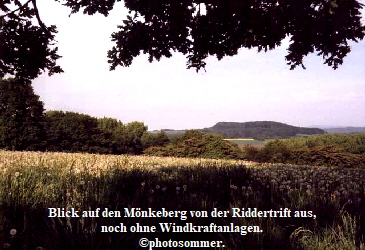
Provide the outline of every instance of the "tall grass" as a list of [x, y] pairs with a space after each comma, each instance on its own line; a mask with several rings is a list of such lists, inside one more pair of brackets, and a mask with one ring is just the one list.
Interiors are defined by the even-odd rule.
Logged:
[[[333, 239], [339, 239], [338, 234], [342, 232], [340, 239], [344, 242], [345, 246], [360, 246], [364, 231], [365, 183], [365, 170], [316, 167], [304, 167], [269, 164], [258, 164], [241, 161], [135, 156], [123, 156], [53, 153], [17, 152], [0, 151], [0, 228], [3, 232], [1, 245], [15, 249], [35, 249], [39, 247], [50, 249], [139, 249], [138, 241], [141, 237], [178, 240], [223, 240], [227, 249], [313, 249], [329, 242]], [[185, 221], [175, 218], [121, 218], [105, 217], [83, 218], [47, 218], [48, 207], [73, 208], [80, 210], [93, 210], [97, 208], [121, 211], [125, 208], [158, 209], [196, 211], [229, 210], [233, 208], [257, 208], [261, 210], [288, 208], [292, 210], [311, 211], [316, 215], [316, 219], [291, 217], [287, 218], [189, 218]], [[128, 227], [136, 223], [147, 225], [156, 225], [161, 222], [171, 222], [180, 224], [187, 222], [196, 225], [208, 225], [213, 222], [219, 225], [258, 225], [263, 229], [263, 233], [254, 233], [243, 236], [238, 233], [132, 233], [100, 233], [101, 225], [117, 225], [122, 222]], [[302, 230], [312, 233], [303, 235]]]

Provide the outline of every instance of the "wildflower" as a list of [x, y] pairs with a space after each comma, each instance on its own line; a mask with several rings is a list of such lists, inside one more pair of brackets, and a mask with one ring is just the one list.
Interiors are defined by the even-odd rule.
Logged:
[[143, 188], [145, 186], [145, 182], [142, 182], [141, 185]]
[[180, 189], [180, 187], [176, 187], [176, 191], [179, 191]]
[[161, 190], [165, 192], [167, 189], [167, 187], [163, 187], [165, 188], [161, 188], [163, 189]]
[[15, 234], [16, 236], [17, 230], [15, 229], [11, 229], [10, 231], [10, 235], [14, 236]]
[[86, 182], [82, 180], [81, 182], [80, 180], [80, 185], [84, 185], [85, 183]]
[[14, 176], [15, 174], [15, 177], [17, 177], [21, 174], [19, 172], [15, 172]]
[[6, 249], [10, 248], [11, 245], [8, 243], [4, 243], [3, 246], [4, 249]]
[[156, 189], [160, 189], [160, 185], [156, 185], [155, 189], [156, 187]]

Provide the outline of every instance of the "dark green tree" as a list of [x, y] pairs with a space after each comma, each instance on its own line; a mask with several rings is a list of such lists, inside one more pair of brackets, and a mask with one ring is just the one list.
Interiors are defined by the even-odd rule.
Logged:
[[142, 138], [141, 139], [142, 145], [144, 149], [154, 146], [162, 146], [166, 145], [170, 141], [168, 137], [164, 131], [159, 131], [161, 132], [155, 133], [147, 132], [143, 134]]
[[[55, 42], [56, 26], [51, 26], [47, 27], [42, 21], [36, 5], [37, 0], [29, 0], [23, 3], [18, 0], [0, 0], [0, 7], [0, 77], [10, 75], [22, 80], [32, 80], [42, 73], [42, 71], [48, 70], [49, 75], [57, 73], [63, 72], [61, 68], [55, 64], [60, 57], [57, 53], [58, 48], [54, 46]], [[36, 19], [37, 23], [33, 22], [32, 19]]]
[[105, 138], [105, 134], [99, 127], [98, 119], [85, 114], [81, 114], [74, 112], [52, 111], [46, 112], [45, 126], [47, 134], [47, 150], [54, 151], [79, 152], [102, 153], [113, 153], [109, 143], [107, 141], [108, 138]]
[[[108, 53], [110, 68], [112, 71], [119, 65], [128, 67], [141, 52], [149, 55], [149, 61], [159, 60], [163, 57], [171, 57], [173, 52], [179, 52], [187, 56], [187, 67], [198, 70], [205, 67], [205, 59], [209, 56], [216, 56], [220, 61], [223, 57], [236, 55], [240, 48], [255, 48], [259, 51], [266, 51], [277, 48], [288, 35], [291, 41], [286, 59], [291, 69], [301, 65], [304, 69], [303, 58], [313, 52], [323, 57], [324, 63], [335, 69], [342, 63], [344, 58], [351, 50], [348, 42], [362, 40], [365, 34], [365, 27], [361, 22], [361, 10], [363, 6], [358, 0], [214, 0], [124, 0], [125, 6], [129, 11], [129, 15], [112, 35], [112, 41], [116, 43]], [[36, 4], [38, 0], [29, 0], [23, 3], [18, 0], [3, 0], [0, 4], [0, 8], [5, 14], [0, 16], [1, 29], [0, 42], [0, 77], [8, 73], [29, 79], [35, 78], [43, 70], [48, 69], [51, 74], [63, 71], [55, 62], [59, 57], [57, 49], [53, 47], [54, 42], [55, 26], [48, 27], [42, 22]], [[89, 15], [100, 13], [107, 16], [118, 0], [95, 1], [91, 0], [62, 0], [62, 4], [71, 8], [71, 13], [82, 12]], [[34, 17], [38, 20], [38, 26], [29, 21]]]
[[126, 153], [133, 154], [140, 154], [143, 150], [143, 144], [142, 139], [145, 135], [147, 131], [147, 126], [145, 126], [143, 122], [139, 122], [135, 121], [124, 125], [121, 121], [113, 118], [107, 118], [105, 117], [98, 119], [99, 127], [104, 135], [103, 136], [106, 142], [112, 150], [111, 152], [114, 154], [122, 154]]
[[9, 150], [39, 150], [43, 148], [44, 144], [45, 136], [43, 124], [44, 116], [44, 112], [43, 103], [39, 100], [39, 96], [35, 95], [30, 82], [26, 82], [16, 79], [0, 79], [0, 147]]
[[166, 156], [202, 158], [229, 159], [238, 159], [243, 157], [242, 153], [237, 145], [231, 143], [223, 139], [223, 137], [219, 135], [211, 134], [205, 134], [196, 130], [188, 130], [183, 134], [171, 139], [171, 143], [164, 146], [154, 146], [147, 148], [144, 152], [149, 155]]
[[125, 147], [125, 151], [128, 153], [138, 154], [142, 153], [143, 149], [142, 141], [142, 137], [146, 132], [148, 128], [144, 124], [143, 122], [142, 122], [135, 121], [130, 123], [126, 124], [120, 135], [122, 139], [123, 145]]

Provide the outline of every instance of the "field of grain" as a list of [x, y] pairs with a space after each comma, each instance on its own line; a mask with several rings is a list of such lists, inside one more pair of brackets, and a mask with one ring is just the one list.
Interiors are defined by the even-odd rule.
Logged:
[[[243, 161], [134, 156], [122, 156], [79, 154], [0, 151], [0, 239], [3, 248], [20, 249], [139, 249], [139, 238], [183, 241], [184, 240], [218, 240], [224, 242], [224, 249], [354, 249], [363, 245], [365, 212], [365, 170], [271, 164], [261, 164]], [[261, 211], [278, 210], [286, 208], [292, 211], [303, 211], [302, 217], [271, 218], [249, 217], [189, 217], [185, 222], [197, 225], [228, 225], [232, 224], [242, 226], [256, 225], [262, 229], [262, 233], [250, 233], [246, 234], [217, 232], [209, 233], [126, 232], [122, 233], [101, 232], [102, 226], [117, 225], [123, 223], [128, 227], [137, 223], [150, 226], [160, 223], [183, 223], [179, 218], [126, 218], [110, 217], [66, 218], [48, 217], [48, 208], [76, 209], [82, 211], [95, 211], [98, 207], [102, 210], [121, 211], [125, 208], [135, 208], [160, 210], [164, 208], [173, 211], [211, 211], [215, 208], [222, 211], [232, 211], [232, 208], [256, 208]]]

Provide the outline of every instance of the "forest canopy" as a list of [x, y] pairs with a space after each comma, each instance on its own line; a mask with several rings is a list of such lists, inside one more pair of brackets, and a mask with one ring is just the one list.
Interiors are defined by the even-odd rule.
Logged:
[[[335, 69], [342, 64], [345, 56], [351, 51], [349, 41], [357, 42], [364, 38], [365, 28], [361, 21], [361, 10], [363, 6], [358, 0], [263, 0], [259, 1], [245, 0], [206, 1], [200, 0], [125, 0], [124, 4], [129, 11], [129, 15], [111, 36], [114, 45], [108, 52], [108, 61], [112, 71], [118, 66], [130, 66], [134, 58], [143, 53], [148, 54], [149, 61], [159, 60], [163, 57], [171, 57], [173, 52], [179, 52], [187, 56], [187, 68], [194, 68], [198, 71], [206, 66], [205, 59], [209, 56], [216, 56], [219, 60], [225, 57], [236, 55], [241, 48], [254, 49], [265, 52], [277, 48], [285, 38], [290, 37], [290, 44], [285, 58], [291, 70], [299, 66], [304, 67], [303, 58], [311, 53], [316, 53], [323, 58], [325, 64]], [[60, 57], [55, 38], [57, 31], [55, 26], [47, 26], [43, 23], [37, 7], [37, 0], [20, 1], [16, 0], [5, 0], [0, 3], [0, 9], [4, 14], [0, 14], [0, 78], [8, 74], [20, 78], [30, 80], [47, 70], [50, 74], [62, 72], [62, 68], [56, 64]], [[100, 13], [107, 16], [118, 0], [97, 1], [87, 0], [64, 0], [58, 2], [70, 8], [72, 13], [82, 12], [89, 15]]]

